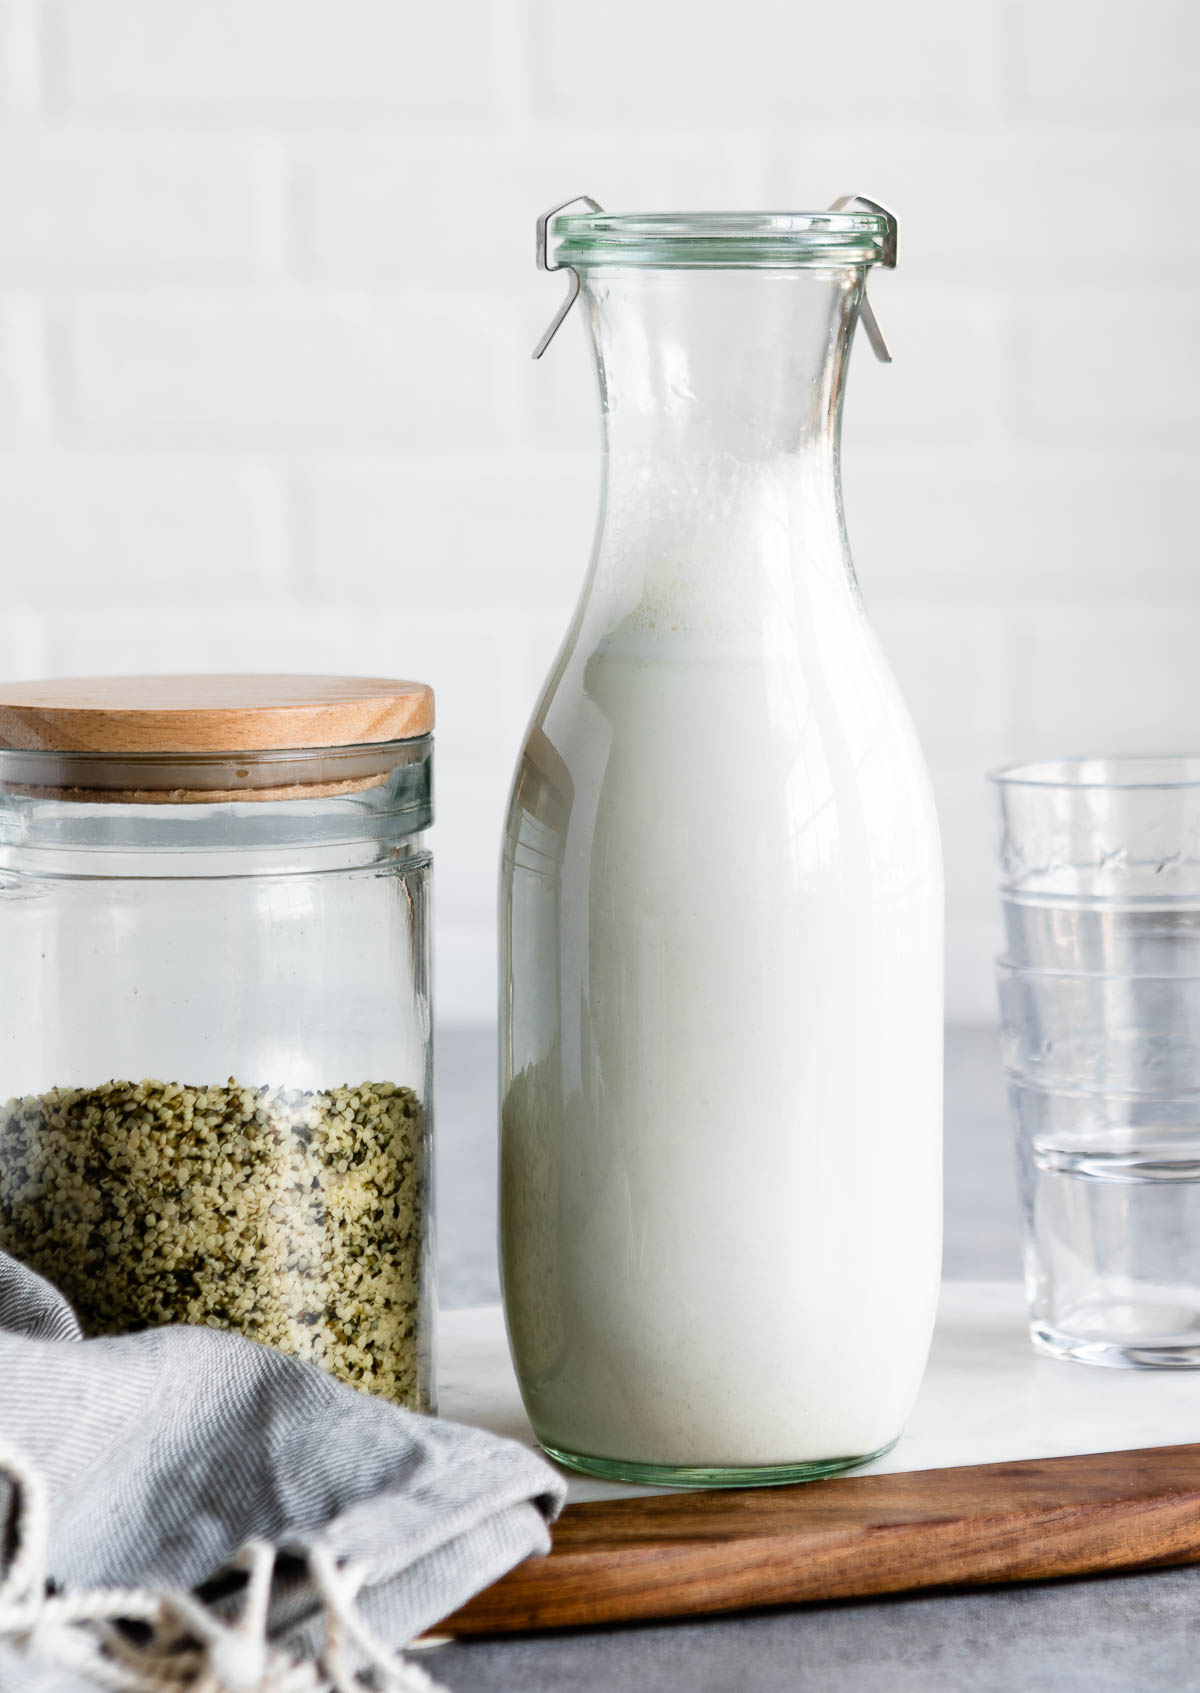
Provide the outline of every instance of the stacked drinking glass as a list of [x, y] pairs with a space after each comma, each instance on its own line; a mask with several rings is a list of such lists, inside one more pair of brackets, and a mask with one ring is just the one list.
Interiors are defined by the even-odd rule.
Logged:
[[1004, 1061], [1016, 1131], [1032, 1338], [1037, 1346], [1058, 1356], [1123, 1367], [1200, 1367], [1200, 758], [1088, 758], [1012, 767], [994, 775], [1001, 809], [1001, 856], [1006, 955], [997, 962]]

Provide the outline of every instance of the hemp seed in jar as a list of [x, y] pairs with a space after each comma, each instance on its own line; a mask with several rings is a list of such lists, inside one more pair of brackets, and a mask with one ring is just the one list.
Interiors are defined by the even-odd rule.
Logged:
[[90, 1336], [181, 1322], [228, 1328], [316, 1363], [350, 1384], [417, 1409], [433, 1409], [428, 900], [432, 695], [422, 684], [347, 678], [188, 677], [21, 684], [0, 689], [0, 917], [8, 966], [0, 995], [0, 1145], [0, 1246], [60, 1286]]

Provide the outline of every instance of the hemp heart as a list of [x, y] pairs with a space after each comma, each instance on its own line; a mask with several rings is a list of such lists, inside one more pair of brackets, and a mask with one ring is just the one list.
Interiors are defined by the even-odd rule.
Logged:
[[110, 1081], [91, 1089], [62, 1088], [9, 1101], [0, 1111], [0, 1246], [55, 1282], [74, 1306], [86, 1335], [111, 1334], [176, 1322], [231, 1328], [318, 1364], [353, 1385], [417, 1409], [425, 1386], [418, 1351], [426, 1174], [422, 1109], [414, 1091], [385, 1082], [315, 1091], [244, 1086], [232, 1079], [208, 1088], [161, 1081]]

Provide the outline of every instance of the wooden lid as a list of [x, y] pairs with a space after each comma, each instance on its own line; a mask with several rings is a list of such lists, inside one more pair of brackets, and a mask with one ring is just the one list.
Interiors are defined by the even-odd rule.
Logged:
[[345, 746], [413, 738], [431, 733], [434, 720], [433, 690], [426, 684], [392, 679], [281, 675], [195, 675], [92, 678], [16, 683], [0, 686], [0, 748], [73, 752], [170, 754], [216, 752], [246, 752]]

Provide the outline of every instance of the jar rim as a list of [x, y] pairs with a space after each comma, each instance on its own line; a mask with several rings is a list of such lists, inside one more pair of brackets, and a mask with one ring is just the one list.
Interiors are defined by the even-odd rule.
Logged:
[[838, 211], [684, 211], [612, 213], [607, 211], [561, 212], [550, 219], [549, 230], [556, 265], [583, 268], [613, 264], [684, 268], [757, 267], [840, 264], [865, 266], [889, 263], [889, 218], [882, 213], [847, 209]]
[[217, 804], [342, 797], [379, 787], [402, 765], [427, 765], [431, 757], [432, 735], [331, 746], [210, 751], [106, 751], [71, 749], [0, 749], [0, 794], [91, 803], [169, 805]]

